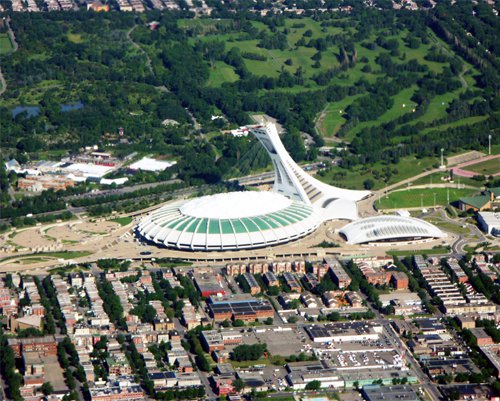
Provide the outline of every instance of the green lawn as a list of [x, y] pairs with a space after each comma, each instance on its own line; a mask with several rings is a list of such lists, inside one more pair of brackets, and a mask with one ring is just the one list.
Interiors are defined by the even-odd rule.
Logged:
[[222, 61], [216, 61], [210, 69], [210, 75], [206, 86], [215, 87], [219, 87], [225, 82], [236, 82], [239, 78], [232, 67]]
[[74, 259], [84, 257], [92, 254], [92, 252], [88, 251], [64, 251], [60, 252], [54, 252], [38, 253], [35, 255], [40, 256], [46, 258], [46, 257], [53, 258], [63, 259], [67, 260], [70, 259]]
[[442, 247], [435, 247], [437, 248], [427, 249], [410, 250], [390, 251], [386, 252], [388, 255], [402, 257], [407, 256], [418, 255], [427, 254], [425, 255], [447, 254], [450, 252], [448, 248]]
[[112, 222], [114, 222], [120, 224], [121, 226], [125, 226], [131, 223], [134, 220], [130, 217], [121, 217], [119, 218], [118, 218], [110, 220]]
[[341, 127], [346, 121], [344, 114], [346, 107], [350, 105], [350, 104], [361, 95], [357, 95], [344, 98], [340, 101], [331, 103], [328, 104], [324, 111], [324, 116], [321, 121], [318, 121], [317, 127], [322, 136], [327, 137], [331, 137], [335, 135]]
[[230, 362], [233, 367], [238, 368], [245, 368], [256, 365], [271, 365], [272, 363], [270, 359], [266, 358], [261, 358], [261, 359], [254, 361], [242, 361], [240, 362], [231, 360]]
[[7, 33], [0, 33], [0, 55], [7, 54], [13, 50], [13, 46], [11, 41]]
[[440, 219], [425, 218], [426, 221], [435, 225], [441, 229], [445, 231], [453, 232], [459, 234], [465, 234], [469, 233], [469, 229], [461, 225], [452, 223], [447, 221], [444, 221]]
[[[449, 191], [449, 199], [451, 203], [462, 197], [466, 197], [478, 192], [477, 190], [469, 189], [443, 188], [429, 188], [427, 189], [417, 189], [401, 190], [388, 194], [387, 198], [384, 196], [378, 200], [376, 205], [379, 210], [405, 208], [431, 207], [440, 205], [442, 206], [448, 204], [447, 199]], [[434, 193], [435, 195], [435, 204], [434, 201]]]
[[489, 175], [495, 174], [500, 172], [500, 156], [497, 158], [491, 159], [483, 162], [464, 167], [463, 170], [471, 171], [479, 174], [488, 176]]
[[81, 34], [69, 33], [67, 35], [69, 41], [76, 44], [83, 43], [84, 41]]

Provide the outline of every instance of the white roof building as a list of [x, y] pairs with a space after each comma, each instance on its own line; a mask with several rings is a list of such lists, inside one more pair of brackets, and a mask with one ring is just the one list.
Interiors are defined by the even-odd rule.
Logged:
[[479, 212], [477, 218], [480, 226], [482, 230], [488, 234], [496, 236], [500, 236], [500, 213], [496, 212]]
[[176, 161], [163, 161], [145, 157], [140, 160], [130, 165], [129, 168], [133, 170], [154, 171], [163, 171], [171, 167], [177, 163]]
[[348, 244], [358, 244], [378, 242], [402, 242], [412, 240], [438, 238], [442, 238], [446, 236], [439, 228], [425, 221], [415, 218], [392, 215], [384, 215], [365, 218], [348, 224], [339, 231], [347, 240]]

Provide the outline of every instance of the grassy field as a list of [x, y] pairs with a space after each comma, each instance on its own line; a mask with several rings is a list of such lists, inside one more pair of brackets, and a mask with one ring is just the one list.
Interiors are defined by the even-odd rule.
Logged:
[[0, 33], [0, 55], [6, 54], [12, 51], [13, 50], [13, 46], [11, 41], [7, 33]]
[[210, 74], [207, 85], [211, 87], [217, 87], [221, 86], [224, 82], [234, 82], [238, 80], [238, 76], [235, 72], [233, 68], [227, 64], [221, 61], [216, 61], [210, 69]]
[[346, 121], [344, 114], [346, 107], [350, 105], [354, 100], [361, 95], [357, 95], [355, 96], [347, 97], [342, 100], [338, 102], [329, 103], [323, 112], [324, 114], [320, 121], [318, 121], [317, 127], [320, 133], [325, 137], [333, 137], [337, 133], [340, 128]]
[[230, 362], [233, 367], [238, 368], [245, 368], [256, 365], [271, 365], [272, 363], [270, 359], [266, 358], [262, 358], [258, 360], [244, 361], [238, 362], [240, 361], [235, 361], [231, 360]]
[[119, 218], [118, 218], [110, 220], [112, 222], [114, 222], [120, 224], [121, 226], [125, 226], [131, 223], [133, 219], [130, 217], [121, 217]]
[[466, 234], [470, 232], [468, 228], [463, 226], [459, 224], [455, 224], [448, 221], [443, 221], [442, 219], [429, 217], [430, 218], [424, 218], [424, 220], [428, 221], [428, 222], [433, 224], [445, 231], [447, 231], [459, 234]]
[[500, 172], [500, 156], [497, 158], [491, 159], [483, 162], [464, 167], [463, 170], [471, 171], [483, 175], [490, 175], [495, 174]]
[[477, 190], [469, 189], [443, 188], [429, 188], [425, 189], [416, 189], [402, 190], [390, 193], [387, 198], [384, 196], [378, 200], [376, 205], [379, 210], [405, 208], [431, 207], [439, 205], [448, 205], [448, 192], [450, 202], [453, 202], [462, 197], [469, 196], [477, 192]]
[[420, 255], [424, 254], [428, 255], [432, 255], [447, 254], [450, 252], [448, 248], [444, 247], [435, 247], [437, 248], [428, 249], [408, 250], [392, 251], [388, 251], [387, 254], [393, 256], [403, 257], [405, 256]]
[[83, 43], [84, 41], [81, 34], [69, 33], [67, 35], [69, 41], [76, 44]]

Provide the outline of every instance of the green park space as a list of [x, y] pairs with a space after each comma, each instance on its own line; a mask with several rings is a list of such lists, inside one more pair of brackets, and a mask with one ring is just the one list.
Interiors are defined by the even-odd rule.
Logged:
[[448, 221], [443, 221], [442, 219], [434, 218], [424, 218], [424, 220], [428, 221], [428, 222], [433, 224], [441, 229], [445, 231], [452, 232], [458, 234], [467, 234], [471, 231], [470, 230], [462, 225], [453, 223]]
[[207, 85], [211, 87], [220, 87], [223, 83], [228, 82], [234, 82], [238, 80], [238, 76], [235, 72], [233, 67], [227, 64], [222, 61], [216, 61], [210, 68], [210, 75], [208, 80]]
[[84, 42], [84, 39], [83, 39], [81, 34], [69, 33], [67, 35], [69, 41], [76, 44], [80, 44], [80, 43]]
[[449, 249], [445, 247], [433, 247], [435, 248], [427, 249], [406, 250], [390, 251], [386, 253], [392, 256], [403, 257], [415, 255], [423, 255], [421, 254], [430, 255], [435, 255], [446, 254], [451, 253]]
[[375, 203], [378, 210], [391, 209], [420, 208], [420, 207], [427, 208], [437, 206], [443, 206], [456, 201], [462, 197], [471, 196], [479, 191], [472, 189], [442, 188], [429, 188], [425, 189], [416, 189], [400, 190], [390, 193], [386, 196], [383, 196]]
[[134, 220], [130, 217], [120, 217], [111, 220], [109, 221], [114, 222], [120, 224], [121, 226], [125, 226], [131, 223]]
[[479, 163], [470, 165], [463, 168], [465, 170], [477, 173], [480, 175], [483, 175], [487, 176], [495, 174], [500, 173], [500, 155], [496, 158], [490, 159]]
[[329, 103], [325, 108], [319, 118], [317, 122], [317, 128], [323, 137], [333, 137], [338, 131], [342, 125], [346, 122], [346, 118], [344, 116], [346, 107], [352, 103], [352, 101], [359, 97], [359, 95], [354, 95], [356, 96], [347, 97], [341, 100], [341, 101]]
[[10, 38], [7, 33], [0, 33], [0, 55], [6, 54], [10, 53], [13, 49], [13, 46], [11, 41]]

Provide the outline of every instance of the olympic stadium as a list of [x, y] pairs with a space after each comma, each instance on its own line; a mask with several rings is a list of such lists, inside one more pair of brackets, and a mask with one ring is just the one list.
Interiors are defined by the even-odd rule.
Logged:
[[[145, 240], [168, 248], [187, 251], [227, 251], [255, 249], [283, 244], [302, 238], [312, 233], [323, 223], [330, 220], [340, 220], [353, 221], [358, 220], [357, 202], [371, 195], [370, 191], [359, 191], [334, 187], [319, 181], [307, 173], [294, 162], [284, 147], [274, 124], [269, 123], [265, 125], [249, 126], [250, 132], [257, 137], [270, 156], [274, 169], [275, 177], [272, 191], [264, 192], [247, 191], [226, 193], [170, 202], [143, 219], [136, 228], [136, 233]], [[401, 221], [395, 220], [394, 225], [399, 228]], [[393, 233], [398, 236], [398, 228]]]

